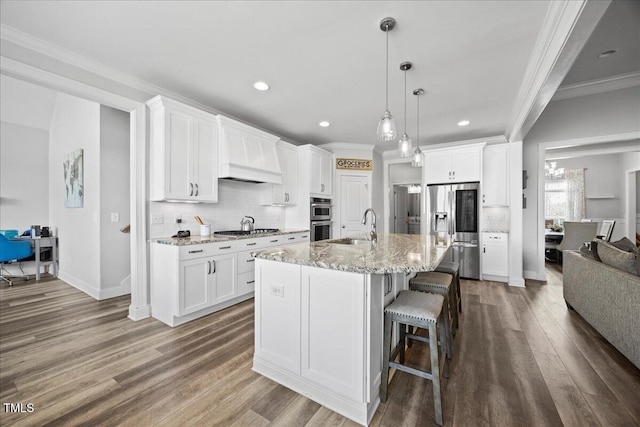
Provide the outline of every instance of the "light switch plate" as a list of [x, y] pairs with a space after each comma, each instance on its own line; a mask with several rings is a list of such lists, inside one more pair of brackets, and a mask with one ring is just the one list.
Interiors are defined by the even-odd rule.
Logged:
[[152, 213], [151, 216], [151, 223], [154, 224], [163, 224], [164, 222], [164, 215], [161, 213]]

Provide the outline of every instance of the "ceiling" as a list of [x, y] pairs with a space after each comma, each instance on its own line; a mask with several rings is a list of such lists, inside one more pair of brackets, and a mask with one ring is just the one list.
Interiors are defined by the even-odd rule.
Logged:
[[[388, 15], [397, 19], [397, 27], [389, 33], [389, 109], [396, 118], [399, 134], [403, 131], [404, 80], [398, 64], [410, 60], [414, 66], [407, 74], [407, 133], [416, 139], [416, 97], [410, 93], [419, 86], [425, 89], [420, 108], [420, 145], [504, 135], [511, 119], [537, 39], [542, 30], [551, 1], [323, 1], [303, 2], [273, 1], [247, 2], [83, 1], [1, 1], [0, 23], [127, 75], [178, 94], [276, 134], [291, 142], [319, 144], [337, 142], [376, 144], [383, 150], [395, 148], [395, 142], [379, 143], [375, 138], [377, 121], [385, 107], [385, 33], [379, 29], [380, 20]], [[571, 84], [638, 70], [640, 2], [614, 1], [579, 57], [562, 84]], [[603, 62], [592, 53], [615, 48], [620, 51]], [[260, 79], [272, 86], [268, 92], [258, 92], [251, 85]], [[456, 125], [464, 118], [472, 123], [464, 128]], [[324, 119], [332, 124], [327, 129], [317, 126]], [[10, 50], [4, 43], [3, 55]]]

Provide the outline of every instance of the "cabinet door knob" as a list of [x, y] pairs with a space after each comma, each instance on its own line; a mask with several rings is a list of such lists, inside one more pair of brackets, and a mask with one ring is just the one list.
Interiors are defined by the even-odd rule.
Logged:
[[343, 229], [347, 227], [344, 225], [343, 224], [341, 228], [343, 228]]

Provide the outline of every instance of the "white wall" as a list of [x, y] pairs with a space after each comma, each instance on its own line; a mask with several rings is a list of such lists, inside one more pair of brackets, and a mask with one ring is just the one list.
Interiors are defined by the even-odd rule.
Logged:
[[539, 158], [539, 145], [544, 144], [596, 137], [606, 140], [607, 136], [613, 136], [640, 131], [640, 124], [638, 120], [640, 113], [640, 86], [614, 91], [550, 102], [525, 139], [523, 150], [523, 167], [527, 172], [529, 177], [524, 194], [527, 200], [527, 208], [523, 210], [524, 273], [526, 278], [544, 279], [543, 247], [538, 246], [544, 243], [538, 236], [539, 226], [545, 219], [538, 217], [538, 193], [544, 190], [539, 188], [539, 172], [543, 167], [544, 158]]
[[1, 122], [0, 127], [0, 229], [16, 229], [21, 233], [26, 230], [32, 225], [49, 225], [49, 193], [48, 189], [49, 173], [49, 133], [46, 131], [5, 122]]
[[[130, 234], [119, 232], [120, 228], [129, 224], [130, 211], [129, 192], [129, 145], [129, 114], [109, 107], [100, 106], [100, 249], [100, 286], [102, 297], [114, 296], [130, 293]], [[117, 213], [120, 221], [112, 222], [111, 213]]]
[[[189, 229], [193, 235], [200, 235], [199, 225], [193, 217], [198, 214], [204, 222], [212, 225], [212, 231], [225, 230], [240, 230], [240, 221], [246, 215], [255, 217], [255, 228], [285, 228], [285, 207], [260, 206], [260, 196], [261, 186], [257, 184], [221, 179], [219, 183], [219, 204], [200, 204], [157, 202], [150, 202], [149, 211], [151, 217], [155, 214], [162, 214], [164, 218], [164, 224], [151, 224], [151, 218], [149, 218], [149, 238], [165, 237], [174, 235], [179, 228], [173, 221], [175, 213], [181, 213], [183, 221], [182, 230]], [[308, 198], [298, 201], [308, 209]]]
[[[50, 203], [49, 213], [50, 223], [59, 239], [60, 278], [95, 297], [99, 296], [100, 286], [100, 136], [99, 128], [100, 118], [100, 105], [58, 92], [50, 125], [49, 187]], [[84, 208], [65, 208], [64, 203], [65, 189], [63, 175], [63, 164], [69, 153], [81, 147], [84, 151]]]

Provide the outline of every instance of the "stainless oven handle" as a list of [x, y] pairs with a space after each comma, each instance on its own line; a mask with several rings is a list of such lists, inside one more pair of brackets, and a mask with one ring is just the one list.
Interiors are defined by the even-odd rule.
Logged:
[[319, 226], [330, 225], [334, 222], [332, 221], [312, 221], [311, 224], [312, 228], [314, 226]]
[[316, 203], [311, 203], [311, 207], [331, 208], [334, 205], [330, 204]]

